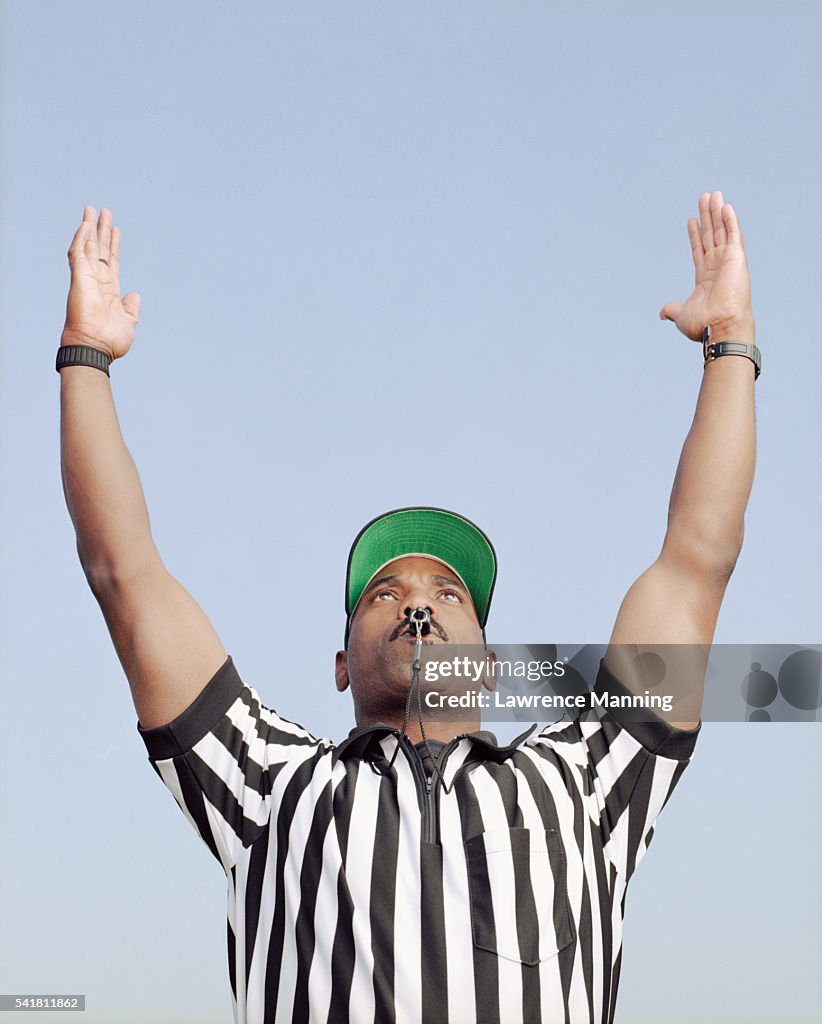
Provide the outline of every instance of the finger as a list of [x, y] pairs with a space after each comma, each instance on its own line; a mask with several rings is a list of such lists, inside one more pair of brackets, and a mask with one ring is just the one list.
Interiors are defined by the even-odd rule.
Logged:
[[69, 262], [72, 266], [85, 259], [85, 254], [84, 250], [86, 239], [89, 229], [88, 222], [84, 219], [81, 224], [77, 229], [70, 244], [67, 254]]
[[724, 200], [722, 192], [718, 191], [711, 194], [710, 205], [710, 210], [715, 244], [718, 246], [727, 244], [727, 234], [722, 215], [722, 208], [724, 204]]
[[102, 208], [100, 214], [97, 227], [98, 259], [109, 263], [110, 245], [112, 226], [112, 218], [111, 211], [106, 208]]
[[744, 247], [744, 243], [740, 226], [734, 209], [732, 205], [727, 203], [723, 206], [722, 215], [727, 234], [728, 243], [738, 245]]
[[85, 256], [92, 262], [98, 258], [98, 251], [97, 234], [94, 228], [94, 223], [96, 219], [96, 212], [93, 206], [86, 206], [84, 213], [84, 222], [88, 224], [88, 230], [85, 238], [84, 247]]
[[141, 305], [141, 298], [139, 293], [132, 292], [125, 295], [122, 300], [123, 309], [129, 317], [133, 319], [134, 323], [138, 323]]
[[703, 248], [706, 253], [714, 247], [713, 229], [710, 211], [710, 193], [705, 192], [699, 197], [700, 226]]
[[665, 305], [660, 312], [659, 317], [662, 320], [670, 320], [675, 322], [683, 306], [683, 302], [673, 302]]
[[688, 233], [695, 267], [697, 274], [702, 270], [704, 254], [702, 239], [699, 228], [699, 224], [696, 218], [692, 217], [688, 221]]
[[109, 258], [112, 269], [119, 273], [119, 268], [121, 241], [121, 233], [119, 228], [113, 227], [111, 231], [110, 244], [110, 251]]

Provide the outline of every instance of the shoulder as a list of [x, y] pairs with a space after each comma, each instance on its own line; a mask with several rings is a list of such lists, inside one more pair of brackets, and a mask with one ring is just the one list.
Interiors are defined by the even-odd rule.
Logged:
[[225, 662], [190, 706], [170, 723], [146, 730], [138, 722], [138, 731], [147, 747], [150, 759], [154, 762], [184, 755], [204, 742], [207, 737], [216, 737], [228, 750], [236, 753], [239, 746], [256, 745], [303, 748], [320, 748], [325, 752], [335, 747], [331, 740], [316, 737], [298, 723], [291, 722], [263, 704], [256, 690], [242, 680], [232, 658], [229, 654]]

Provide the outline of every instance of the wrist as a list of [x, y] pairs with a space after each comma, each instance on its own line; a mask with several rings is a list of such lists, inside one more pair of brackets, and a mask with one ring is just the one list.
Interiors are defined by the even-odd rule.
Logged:
[[68, 329], [64, 329], [61, 335], [60, 343], [60, 347], [65, 347], [71, 345], [81, 345], [95, 348], [106, 354], [112, 362], [116, 358], [110, 347], [104, 342], [75, 330]]
[[112, 359], [104, 349], [97, 346], [78, 343], [62, 342], [58, 348], [55, 367], [59, 374], [62, 370], [72, 367], [89, 367], [103, 372], [106, 376], [110, 376], [109, 369]]
[[716, 340], [713, 329], [707, 326], [703, 329], [702, 342], [704, 367], [722, 357], [728, 355], [743, 356], [754, 364], [754, 380], [758, 379], [761, 371], [761, 354], [755, 342], [752, 325], [736, 324], [731, 326], [729, 330], [733, 337], [721, 337], [721, 340]]
[[720, 321], [710, 324], [710, 342], [715, 343], [726, 341], [737, 341], [754, 344], [756, 340], [755, 322], [752, 314], [743, 317]]

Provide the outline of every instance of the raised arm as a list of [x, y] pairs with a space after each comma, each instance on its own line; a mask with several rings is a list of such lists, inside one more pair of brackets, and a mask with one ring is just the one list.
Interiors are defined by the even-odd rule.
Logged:
[[[102, 611], [129, 682], [140, 722], [146, 728], [166, 723], [185, 710], [226, 659], [226, 653], [207, 617], [187, 592], [165, 569], [152, 537], [146, 503], [136, 467], [121, 434], [108, 375], [93, 366], [66, 366], [61, 369], [61, 459], [64, 494], [77, 537], [77, 549], [85, 575]], [[119, 274], [121, 237], [108, 210], [102, 209], [98, 221], [94, 208], [87, 206], [68, 253], [71, 281], [61, 345], [87, 345], [102, 350], [113, 360], [124, 357], [132, 344], [140, 310], [140, 296], [133, 292], [120, 298]]]
[[[753, 481], [755, 461], [754, 364], [748, 357], [729, 354], [705, 365], [694, 418], [680, 457], [669, 504], [667, 530], [660, 555], [629, 590], [619, 610], [606, 660], [631, 689], [644, 688], [642, 679], [632, 679], [629, 667], [635, 651], [617, 645], [694, 645], [686, 652], [679, 676], [690, 688], [692, 716], [682, 726], [695, 725], [701, 704], [704, 669], [724, 594], [742, 547], [745, 511]], [[750, 303], [750, 284], [742, 234], [733, 208], [724, 202], [722, 192], [704, 193], [699, 200], [700, 219], [689, 218], [688, 227], [695, 269], [695, 289], [686, 301], [664, 305], [659, 317], [675, 322], [680, 331], [693, 341], [701, 341], [703, 327], [711, 327], [711, 341], [755, 342], [755, 325]]]

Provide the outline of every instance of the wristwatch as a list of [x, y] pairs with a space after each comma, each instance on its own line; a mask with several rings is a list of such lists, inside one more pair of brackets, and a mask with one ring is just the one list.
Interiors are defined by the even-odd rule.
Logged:
[[112, 359], [106, 353], [95, 346], [79, 345], [65, 345], [58, 347], [55, 369], [59, 372], [62, 367], [67, 366], [81, 365], [90, 366], [98, 369], [110, 376], [109, 367]]
[[702, 336], [704, 366], [718, 357], [726, 355], [740, 355], [748, 358], [755, 364], [755, 380], [759, 377], [761, 370], [761, 352], [756, 344], [737, 341], [710, 342], [710, 326], [705, 326]]

